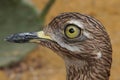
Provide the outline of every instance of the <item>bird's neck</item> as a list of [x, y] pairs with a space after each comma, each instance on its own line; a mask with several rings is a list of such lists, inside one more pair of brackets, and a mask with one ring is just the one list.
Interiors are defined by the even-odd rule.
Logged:
[[67, 62], [66, 65], [67, 76], [67, 80], [109, 80], [110, 72], [110, 68], [109, 66], [108, 68], [106, 63], [106, 66], [105, 66], [101, 64], [99, 66], [99, 63], [94, 64], [94, 65], [86, 63], [88, 62], [82, 61], [78, 61], [80, 62], [76, 61], [69, 61], [71, 62]]

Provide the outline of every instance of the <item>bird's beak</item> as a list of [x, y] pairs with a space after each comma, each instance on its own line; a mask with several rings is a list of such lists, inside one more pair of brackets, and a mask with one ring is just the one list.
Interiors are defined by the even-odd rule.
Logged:
[[45, 35], [43, 31], [38, 31], [40, 32], [31, 32], [21, 33], [13, 34], [7, 37], [5, 40], [9, 42], [20, 43], [26, 43], [30, 42], [35, 43], [40, 43], [41, 40], [52, 40], [50, 37], [50, 36]]

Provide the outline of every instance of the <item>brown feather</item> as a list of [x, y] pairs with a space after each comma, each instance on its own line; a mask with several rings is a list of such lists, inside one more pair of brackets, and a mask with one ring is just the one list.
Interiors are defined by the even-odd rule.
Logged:
[[[112, 60], [112, 49], [110, 40], [108, 35], [104, 27], [99, 21], [92, 17], [86, 15], [78, 14], [80, 13], [75, 13], [69, 12], [71, 13], [65, 13], [61, 14], [53, 19], [49, 24], [47, 28], [44, 30], [46, 34], [51, 36], [54, 40], [56, 42], [47, 41], [49, 42], [43, 41], [41, 41], [41, 45], [43, 45], [53, 50], [54, 51], [64, 59], [66, 67], [67, 75], [67, 80], [109, 80], [111, 66]], [[67, 39], [61, 32], [63, 30], [64, 30], [66, 22], [71, 20], [79, 20], [84, 26], [84, 31], [85, 31], [89, 32], [92, 36], [93, 37], [92, 39], [86, 38], [82, 40], [78, 39], [72, 40]], [[80, 52], [76, 51], [71, 51], [65, 48], [64, 48], [57, 42], [58, 40], [62, 43], [66, 44], [70, 46], [75, 46], [79, 48], [80, 50]], [[98, 50], [99, 51], [100, 51], [102, 55], [101, 58], [96, 58]]]

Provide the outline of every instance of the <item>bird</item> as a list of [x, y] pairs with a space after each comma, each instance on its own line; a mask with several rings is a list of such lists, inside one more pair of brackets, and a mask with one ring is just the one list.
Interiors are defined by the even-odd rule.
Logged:
[[112, 61], [112, 47], [111, 43], [110, 38], [105, 28], [100, 21], [93, 17], [88, 15], [83, 14], [76, 12], [64, 12], [66, 13], [62, 13], [57, 16], [46, 26], [44, 28], [42, 31], [35, 32], [31, 32], [19, 33], [13, 34], [7, 37], [6, 40], [10, 42], [21, 43], [37, 43], [45, 47], [49, 48], [57, 54], [64, 60], [66, 69], [66, 80], [109, 80], [111, 67]]

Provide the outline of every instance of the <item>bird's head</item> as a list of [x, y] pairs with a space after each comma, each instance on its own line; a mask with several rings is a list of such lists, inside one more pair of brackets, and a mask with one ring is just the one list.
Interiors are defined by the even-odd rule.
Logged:
[[7, 41], [19, 43], [33, 42], [34, 43], [40, 43], [40, 44], [49, 48], [56, 52], [65, 59], [67, 58], [72, 59], [85, 59], [89, 60], [93, 59], [98, 59], [104, 56], [105, 55], [111, 54], [111, 45], [110, 40], [108, 34], [107, 34], [105, 29], [99, 21], [89, 16], [87, 16], [77, 13], [63, 13], [56, 17], [49, 23], [47, 27], [45, 27], [43, 31], [26, 33], [22, 33], [14, 34], [6, 38], [7, 40]]

